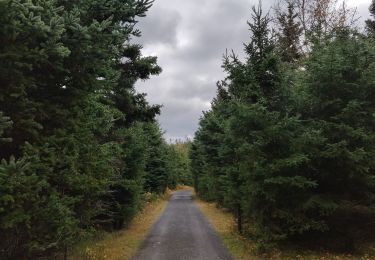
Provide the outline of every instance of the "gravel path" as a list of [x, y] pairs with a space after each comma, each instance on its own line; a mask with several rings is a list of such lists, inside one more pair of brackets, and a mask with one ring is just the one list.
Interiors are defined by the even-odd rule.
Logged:
[[185, 260], [196, 259], [201, 260], [232, 259], [228, 251], [223, 244], [219, 237], [197, 207], [192, 199], [192, 190], [181, 190], [173, 193], [165, 210], [156, 223], [152, 227], [139, 249], [133, 260]]

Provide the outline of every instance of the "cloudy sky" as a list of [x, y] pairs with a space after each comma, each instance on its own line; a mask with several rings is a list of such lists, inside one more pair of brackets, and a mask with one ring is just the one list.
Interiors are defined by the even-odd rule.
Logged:
[[[141, 19], [138, 26], [142, 33], [142, 37], [138, 40], [144, 47], [143, 54], [157, 56], [159, 63], [163, 69], [163, 74], [145, 82], [139, 82], [137, 86], [138, 91], [147, 93], [150, 103], [163, 105], [162, 112], [159, 121], [167, 139], [182, 139], [193, 136], [202, 112], [209, 109], [210, 103], [216, 92], [216, 82], [224, 78], [224, 74], [221, 67], [222, 57], [226, 50], [232, 50], [241, 55], [243, 47], [242, 43], [247, 42], [250, 37], [246, 23], [250, 16], [251, 5], [258, 4], [258, 0], [156, 0], [153, 6], [148, 13], [147, 17]], [[348, 5], [356, 7], [363, 20], [369, 16], [368, 7], [372, 0], [349, 0]], [[264, 0], [263, 7], [269, 9], [275, 0]]]

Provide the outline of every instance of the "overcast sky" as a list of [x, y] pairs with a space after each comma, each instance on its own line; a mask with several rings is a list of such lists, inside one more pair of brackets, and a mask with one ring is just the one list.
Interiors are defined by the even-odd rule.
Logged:
[[[159, 65], [163, 68], [162, 74], [145, 82], [138, 82], [137, 91], [147, 93], [150, 103], [163, 105], [162, 112], [159, 121], [167, 139], [182, 139], [193, 136], [197, 128], [199, 119], [203, 112], [210, 108], [210, 103], [216, 92], [216, 82], [224, 78], [224, 74], [221, 67], [222, 57], [226, 50], [232, 50], [241, 55], [243, 50], [243, 42], [248, 42], [250, 36], [246, 22], [249, 18], [251, 6], [258, 3], [258, 0], [156, 0], [146, 17], [140, 20], [138, 27], [142, 32], [142, 37], [138, 40], [144, 47], [143, 54], [157, 56]], [[356, 6], [359, 13], [363, 19], [369, 17], [368, 9], [371, 0], [348, 0], [349, 6]], [[269, 9], [275, 0], [264, 0], [263, 7]]]

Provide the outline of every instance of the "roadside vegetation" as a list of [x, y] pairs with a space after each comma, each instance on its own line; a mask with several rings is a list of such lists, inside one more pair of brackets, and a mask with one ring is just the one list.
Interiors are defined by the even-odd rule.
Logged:
[[[169, 199], [172, 193], [177, 190], [191, 190], [192, 186], [182, 185], [179, 184], [172, 190], [168, 188], [163, 194], [149, 193], [145, 194], [145, 201], [142, 208], [134, 217], [130, 222], [129, 225], [118, 231], [112, 232], [97, 232], [94, 237], [84, 240], [73, 246], [70, 252], [68, 252], [68, 259], [77, 260], [116, 260], [131, 259], [135, 254], [151, 227], [160, 216], [164, 210]], [[183, 145], [183, 143], [179, 143], [179, 145]]]
[[[366, 31], [359, 30], [353, 21], [354, 13], [343, 4], [339, 7], [336, 1], [311, 0], [307, 1], [287, 0], [279, 3], [274, 12], [267, 13], [259, 6], [253, 8], [249, 22], [250, 40], [244, 44], [245, 58], [241, 59], [232, 51], [224, 55], [223, 67], [227, 77], [218, 83], [217, 96], [213, 99], [211, 109], [203, 114], [191, 148], [190, 156], [195, 188], [199, 197], [226, 209], [235, 217], [237, 229], [245, 238], [252, 240], [257, 252], [268, 252], [287, 245], [307, 250], [324, 250], [349, 254], [360, 252], [362, 246], [375, 240], [375, 48], [374, 19], [367, 21]], [[375, 19], [374, 1], [369, 10]]]
[[272, 249], [265, 253], [258, 253], [256, 241], [239, 233], [236, 226], [236, 220], [232, 213], [228, 210], [220, 207], [215, 203], [203, 201], [198, 199], [196, 202], [202, 212], [207, 218], [212, 226], [219, 235], [230, 252], [235, 259], [242, 260], [271, 259], [280, 259], [291, 260], [295, 259], [324, 260], [370, 260], [374, 258], [375, 252], [375, 242], [361, 245], [360, 249], [355, 254], [351, 253], [339, 253], [330, 251], [323, 248], [316, 250], [309, 249], [292, 245], [285, 245], [282, 247]]
[[[210, 110], [203, 113], [194, 141], [167, 143], [156, 119], [161, 106], [148, 104], [146, 94], [136, 92], [135, 85], [138, 80], [146, 80], [161, 73], [156, 57], [142, 56], [142, 46], [133, 43], [141, 34], [136, 25], [152, 6], [152, 0], [92, 0], [78, 1], [56, 0], [0, 0], [0, 259], [51, 259], [62, 257], [124, 259], [133, 253], [153, 219], [163, 208], [163, 200], [153, 200], [179, 185], [194, 185], [198, 196], [226, 210], [224, 214], [209, 204], [199, 203], [235, 255], [244, 260], [255, 254], [296, 258], [323, 257], [374, 257], [375, 220], [375, 1], [371, 6], [372, 19], [366, 21], [366, 31], [356, 28], [353, 11], [333, 0], [284, 0], [270, 13], [265, 13], [261, 6], [253, 8], [249, 23], [250, 34], [243, 61], [233, 52], [225, 53], [223, 62], [226, 78], [220, 81]], [[237, 231], [233, 230], [234, 219]]]
[[[155, 57], [142, 57], [142, 46], [133, 43], [135, 38], [142, 35], [136, 27], [137, 20], [144, 16], [153, 3], [148, 0], [73, 1], [57, 0], [2, 0], [0, 4], [0, 219], [0, 259], [26, 259], [49, 258], [68, 254], [76, 244], [101, 234], [115, 238], [118, 233], [111, 235], [104, 232], [116, 232], [128, 226], [136, 215], [142, 210], [149, 196], [157, 196], [181, 182], [191, 183], [185, 171], [181, 172], [186, 155], [163, 139], [162, 132], [155, 118], [160, 111], [160, 105], [149, 105], [145, 94], [137, 93], [134, 86], [138, 80], [146, 80], [162, 71]], [[129, 236], [121, 242], [133, 245], [136, 235], [130, 231]]]
[[119, 231], [111, 232], [113, 233], [104, 232], [96, 234], [95, 238], [90, 239], [82, 242], [72, 248], [71, 252], [68, 253], [68, 259], [77, 260], [81, 260], [85, 259], [90, 260], [104, 260], [106, 259], [111, 260], [130, 259], [136, 252], [148, 231], [157, 218], [160, 216], [165, 207], [170, 192], [169, 189], [166, 193], [157, 197], [153, 196], [149, 196], [148, 200], [145, 204], [141, 211], [137, 213], [127, 227]]

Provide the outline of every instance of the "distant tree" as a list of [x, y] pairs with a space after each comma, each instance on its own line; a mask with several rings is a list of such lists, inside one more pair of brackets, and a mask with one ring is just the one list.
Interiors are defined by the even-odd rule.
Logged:
[[165, 191], [168, 186], [169, 175], [167, 161], [167, 145], [165, 141], [162, 136], [162, 132], [157, 124], [147, 124], [145, 127], [145, 135], [147, 138], [146, 163], [145, 168], [146, 174], [144, 178], [144, 185], [145, 191], [152, 192], [160, 193]]
[[301, 56], [301, 49], [300, 42], [303, 29], [299, 21], [297, 21], [298, 15], [295, 4], [294, 0], [286, 0], [286, 10], [283, 10], [283, 7], [279, 5], [276, 10], [276, 14], [278, 29], [278, 47], [282, 54], [281, 56], [283, 61], [288, 62], [293, 62], [298, 60]]
[[182, 142], [180, 141], [173, 144], [168, 144], [168, 157], [167, 162], [169, 170], [169, 177], [168, 186], [171, 188], [175, 188], [177, 184], [186, 185], [192, 185], [193, 182], [190, 170], [189, 150], [191, 145], [190, 141]]
[[223, 85], [226, 82], [218, 83], [217, 95], [211, 103], [211, 110], [204, 113], [200, 121], [199, 126], [192, 144], [189, 156], [191, 161], [191, 169], [196, 190], [199, 195], [204, 199], [217, 202], [222, 206], [226, 205], [228, 208], [232, 209], [225, 199], [225, 193], [228, 192], [227, 179], [226, 174], [228, 162], [228, 155], [224, 153], [225, 145], [223, 141], [226, 135], [225, 125], [230, 114], [230, 110], [228, 107], [229, 96]]
[[0, 143], [9, 142], [12, 140], [3, 136], [5, 130], [8, 129], [12, 126], [12, 121], [10, 121], [10, 118], [3, 115], [3, 112], [0, 111]]
[[301, 24], [303, 30], [302, 35], [302, 46], [305, 54], [309, 53], [314, 45], [322, 41], [327, 37], [333, 36], [336, 32], [342, 30], [340, 29], [352, 26], [355, 22], [356, 10], [352, 8], [348, 8], [344, 1], [340, 4], [335, 0], [295, 0], [294, 2], [298, 12], [298, 18]]
[[366, 24], [368, 32], [372, 35], [375, 35], [375, 1], [373, 0], [369, 8], [370, 13], [373, 18], [372, 20], [370, 19], [366, 20]]

